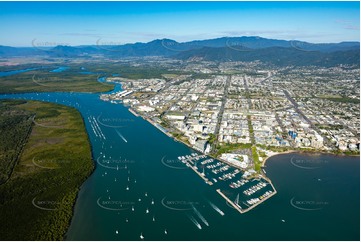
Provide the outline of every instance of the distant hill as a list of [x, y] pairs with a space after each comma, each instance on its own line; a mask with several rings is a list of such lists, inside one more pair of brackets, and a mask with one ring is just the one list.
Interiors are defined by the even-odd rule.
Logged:
[[181, 59], [185, 60], [198, 59], [213, 61], [251, 61], [258, 60], [276, 65], [308, 65], [331, 66], [342, 64], [352, 64], [359, 65], [360, 53], [360, 42], [320, 43], [315, 44], [296, 40], [292, 41], [271, 39], [264, 38], [256, 36], [243, 36], [241, 37], [226, 37], [204, 40], [197, 40], [180, 43], [170, 39], [159, 39], [146, 43], [139, 43], [120, 45], [112, 45], [72, 46], [58, 46], [51, 48], [40, 48], [36, 47], [18, 48], [4, 46], [0, 46], [0, 57], [27, 56], [39, 55], [53, 57], [66, 57], [70, 58], [87, 57], [97, 54], [112, 58], [131, 57], [158, 56]]
[[252, 49], [246, 48], [234, 49], [226, 47], [217, 48], [205, 47], [200, 49], [185, 51], [176, 55], [176, 58], [186, 60], [198, 59], [210, 61], [243, 61], [247, 62], [254, 61], [259, 61], [278, 66], [285, 66], [289, 65], [300, 66], [307, 66], [312, 65], [329, 67], [343, 64], [358, 65], [360, 61], [360, 55], [359, 50], [353, 50], [329, 52], [311, 51], [304, 51], [293, 48], [276, 47], [272, 47], [260, 49]]

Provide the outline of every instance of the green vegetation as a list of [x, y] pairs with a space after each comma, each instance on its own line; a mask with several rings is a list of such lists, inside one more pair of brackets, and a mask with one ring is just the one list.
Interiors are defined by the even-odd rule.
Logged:
[[[0, 232], [2, 240], [62, 240], [67, 229], [72, 215], [73, 207], [79, 187], [91, 173], [94, 167], [92, 159], [90, 146], [82, 118], [77, 110], [61, 105], [31, 101], [23, 102], [2, 101], [1, 104], [10, 112], [2, 114], [2, 119], [10, 119], [9, 114], [24, 112], [25, 115], [35, 114], [35, 119], [30, 136], [10, 177], [4, 184], [0, 185]], [[21, 130], [25, 123], [20, 122], [9, 122], [6, 127], [2, 125], [0, 133], [4, 132], [5, 128], [11, 130]], [[12, 138], [8, 142], [18, 142]], [[2, 152], [2, 156], [7, 154]]]
[[360, 103], [360, 100], [359, 99], [344, 97], [337, 98], [337, 97], [326, 97], [322, 98], [325, 99], [336, 102], [347, 103], [352, 103], [356, 104]]
[[251, 142], [253, 144], [255, 144], [254, 131], [251, 119], [251, 116], [249, 115], [247, 115], [247, 119], [249, 130]]
[[344, 151], [343, 154], [346, 155], [360, 155], [360, 152], [357, 150], [353, 151], [349, 150], [348, 151]]
[[208, 141], [210, 145], [216, 144], [214, 143], [217, 142], [217, 136], [214, 134], [209, 134], [209, 136]]
[[[272, 146], [260, 145], [258, 144], [256, 145], [264, 149], [276, 152], [284, 152], [289, 150], [290, 148], [285, 146]], [[291, 148], [293, 149], [294, 149], [296, 148]]]
[[32, 119], [34, 116], [30, 112], [16, 108], [12, 108], [10, 105], [22, 104], [25, 101], [19, 101], [15, 100], [13, 101], [4, 101], [0, 102], [0, 184], [4, 183], [10, 176], [13, 169], [20, 155], [23, 148], [23, 144], [25, 144], [29, 135], [31, 131], [32, 125]]
[[170, 128], [170, 125], [168, 121], [165, 117], [164, 115], [165, 115], [164, 111], [160, 116], [159, 119], [161, 120], [160, 125], [165, 128], [168, 129]]
[[207, 73], [194, 73], [191, 75], [192, 76], [188, 78], [188, 80], [199, 79], [209, 79], [213, 77], [214, 75], [215, 74]]
[[244, 149], [248, 149], [252, 147], [252, 145], [248, 143], [246, 144], [238, 144], [222, 143], [223, 144], [218, 144], [216, 147], [216, 153], [212, 155], [214, 155], [216, 157], [222, 154], [223, 153], [228, 153], [232, 151]]
[[317, 98], [322, 98], [320, 99], [324, 98], [322, 99], [333, 98], [342, 98], [342, 96], [340, 95], [329, 94], [327, 95], [316, 95]]
[[80, 74], [78, 69], [74, 67], [60, 73], [53, 73], [48, 71], [55, 68], [51, 68], [46, 68], [23, 73], [4, 77], [0, 77], [0, 93], [14, 93], [37, 92], [104, 92], [112, 90], [115, 87], [111, 84], [101, 83], [97, 81], [98, 75], [93, 74], [89, 75]]
[[173, 75], [185, 74], [178, 71], [171, 71], [165, 68], [160, 67], [156, 67], [148, 65], [140, 65], [135, 66], [126, 64], [116, 63], [109, 63], [105, 64], [97, 63], [97, 65], [86, 65], [86, 68], [96, 72], [115, 73], [119, 73], [121, 77], [126, 78], [133, 79], [137, 79], [160, 78], [164, 78], [163, 74], [175, 74]]
[[260, 163], [259, 158], [256, 147], [254, 146], [252, 146], [252, 156], [255, 168], [255, 171], [259, 172], [261, 168], [261, 161]]
[[314, 125], [321, 129], [325, 129], [338, 130], [343, 129], [344, 127], [343, 125], [339, 125], [323, 124], [316, 124]]
[[169, 133], [175, 138], [180, 140], [181, 138], [182, 140], [183, 135], [181, 133], [171, 132]]

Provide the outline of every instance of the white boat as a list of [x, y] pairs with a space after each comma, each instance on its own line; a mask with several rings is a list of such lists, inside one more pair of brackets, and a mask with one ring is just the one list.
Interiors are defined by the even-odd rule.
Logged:
[[134, 211], [134, 207], [133, 205], [131, 210]]
[[117, 235], [119, 233], [117, 229], [115, 232]]
[[209, 203], [214, 210], [218, 212], [221, 216], [224, 216], [224, 212], [216, 206], [216, 205], [209, 201]]
[[193, 223], [197, 226], [197, 228], [201, 230], [202, 229], [201, 225], [197, 222], [199, 221], [196, 221], [194, 217], [190, 215], [188, 216]]
[[154, 205], [154, 200], [152, 198], [151, 204]]
[[155, 217], [153, 215], [152, 221], [155, 222]]
[[145, 194], [146, 198], [147, 196], [147, 191]]
[[164, 234], [168, 234], [167, 230], [165, 228]]
[[129, 190], [129, 187], [127, 185], [126, 190]]
[[149, 209], [146, 209], [146, 213], [148, 214], [149, 213]]
[[207, 221], [197, 209], [193, 206], [192, 207], [195, 213], [201, 220], [206, 226], [210, 226], [209, 225]]
[[142, 234], [143, 233], [140, 234], [140, 239], [142, 239], [143, 241], [144, 237]]

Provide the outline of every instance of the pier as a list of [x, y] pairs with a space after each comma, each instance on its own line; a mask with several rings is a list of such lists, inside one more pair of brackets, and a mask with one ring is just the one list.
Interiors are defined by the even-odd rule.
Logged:
[[237, 206], [236, 205], [233, 201], [230, 200], [227, 196], [222, 193], [220, 189], [215, 190], [231, 205], [233, 206], [231, 207], [234, 207], [237, 211], [241, 213], [245, 213], [247, 211], [244, 211], [240, 208]]
[[247, 208], [246, 209], [242, 209], [239, 205], [235, 204], [235, 202], [230, 200], [226, 195], [222, 193], [220, 189], [215, 190], [231, 205], [235, 208], [238, 212], [243, 213], [247, 212], [251, 210], [257, 206], [262, 203], [276, 194], [277, 194], [277, 192], [272, 183], [267, 177], [262, 176], [262, 178], [266, 180], [271, 186], [273, 190], [273, 192], [269, 195], [263, 198], [257, 202], [253, 204]]
[[213, 185], [213, 183], [206, 178], [203, 173], [200, 173], [194, 165], [190, 164], [195, 159], [201, 159], [207, 157], [204, 155], [201, 155], [197, 156], [191, 156], [190, 158], [182, 159], [181, 161], [186, 164], [188, 164], [187, 166], [189, 167], [198, 175], [209, 185]]

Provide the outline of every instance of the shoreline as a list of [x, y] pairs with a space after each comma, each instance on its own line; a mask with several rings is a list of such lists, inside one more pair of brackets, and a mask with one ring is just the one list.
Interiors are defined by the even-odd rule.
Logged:
[[264, 159], [261, 164], [261, 168], [266, 167], [266, 163], [269, 158], [279, 155], [281, 155], [293, 153], [305, 154], [312, 155], [316, 155], [318, 154], [338, 156], [353, 157], [360, 157], [360, 154], [354, 154], [350, 155], [341, 153], [342, 154], [336, 154], [331, 152], [321, 151], [316, 151], [318, 150], [313, 151], [295, 150], [287, 150], [289, 151], [277, 152], [272, 152], [274, 153]]
[[63, 241], [64, 240], [67, 240], [67, 234], [72, 223], [74, 216], [75, 212], [75, 208], [81, 189], [85, 182], [89, 179], [91, 175], [93, 175], [97, 167], [97, 163], [95, 158], [94, 157], [94, 151], [93, 146], [91, 142], [89, 133], [88, 132], [86, 127], [86, 123], [84, 118], [81, 112], [76, 108], [77, 112], [80, 114], [85, 133], [87, 134], [87, 141], [90, 147], [91, 156], [92, 164], [93, 165], [92, 169], [82, 182], [78, 187], [76, 191], [76, 194], [72, 205], [71, 212], [71, 217], [69, 221], [68, 220], [68, 225], [65, 231], [62, 236]]

